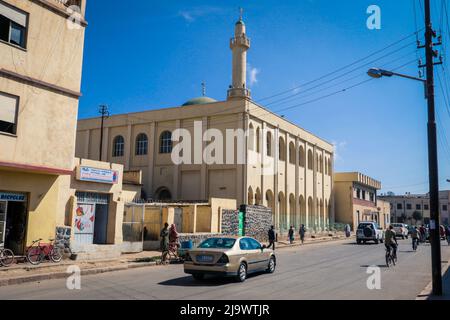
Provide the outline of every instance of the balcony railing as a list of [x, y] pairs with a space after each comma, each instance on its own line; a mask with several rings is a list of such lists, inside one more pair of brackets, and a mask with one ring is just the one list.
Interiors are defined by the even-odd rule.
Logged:
[[69, 7], [73, 5], [78, 6], [81, 8], [81, 4], [82, 0], [51, 0], [51, 1], [56, 3], [60, 5], [62, 5], [66, 7]]

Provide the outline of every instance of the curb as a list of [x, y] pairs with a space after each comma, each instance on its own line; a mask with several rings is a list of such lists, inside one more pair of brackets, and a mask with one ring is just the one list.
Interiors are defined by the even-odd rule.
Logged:
[[[53, 273], [49, 273], [11, 278], [7, 279], [0, 279], [0, 287], [20, 284], [32, 282], [37, 282], [47, 280], [60, 279], [68, 277], [70, 275], [66, 272], [57, 272]], [[155, 262], [149, 262], [141, 263], [131, 262], [124, 266], [116, 266], [97, 268], [87, 269], [81, 270], [81, 275], [91, 275], [112, 272], [117, 271], [121, 271], [129, 269], [133, 269], [145, 267], [155, 266], [158, 264]]]
[[[432, 282], [431, 282], [417, 295], [416, 300], [417, 301], [421, 301], [430, 300], [432, 297]], [[444, 276], [446, 272], [450, 269], [450, 263], [448, 263], [441, 269], [442, 276]], [[435, 299], [441, 299], [437, 297], [436, 297]]]
[[286, 244], [278, 245], [277, 249], [292, 248], [300, 247], [298, 248], [300, 248], [306, 245], [318, 244], [320, 243], [333, 242], [353, 239], [354, 237], [352, 236], [348, 238], [346, 237], [342, 237], [326, 239], [311, 241], [306, 242], [306, 240], [303, 244], [299, 244], [301, 243], [290, 245], [292, 244]]

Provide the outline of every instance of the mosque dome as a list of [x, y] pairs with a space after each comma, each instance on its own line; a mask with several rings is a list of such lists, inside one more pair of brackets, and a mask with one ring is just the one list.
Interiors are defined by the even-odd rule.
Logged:
[[200, 105], [212, 103], [216, 102], [218, 101], [209, 97], [203, 96], [201, 97], [199, 97], [191, 99], [184, 103], [182, 106]]

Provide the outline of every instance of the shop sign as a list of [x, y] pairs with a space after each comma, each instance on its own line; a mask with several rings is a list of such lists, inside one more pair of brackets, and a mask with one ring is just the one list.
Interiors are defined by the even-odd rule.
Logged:
[[77, 179], [81, 181], [93, 182], [109, 184], [118, 184], [118, 178], [119, 172], [114, 170], [102, 169], [80, 166], [78, 172]]
[[19, 202], [25, 202], [26, 200], [26, 195], [24, 194], [14, 193], [0, 192], [0, 201], [4, 201]]

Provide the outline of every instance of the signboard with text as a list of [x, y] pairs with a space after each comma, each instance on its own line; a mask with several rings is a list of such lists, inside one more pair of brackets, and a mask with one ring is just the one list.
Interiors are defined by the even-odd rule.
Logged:
[[92, 182], [102, 183], [109, 184], [117, 184], [118, 180], [119, 172], [114, 170], [105, 169], [101, 169], [81, 166], [78, 170], [77, 179], [81, 181]]

